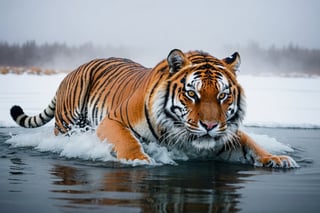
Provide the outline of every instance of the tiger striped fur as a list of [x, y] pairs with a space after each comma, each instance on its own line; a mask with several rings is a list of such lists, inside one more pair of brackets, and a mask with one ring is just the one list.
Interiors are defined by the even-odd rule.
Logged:
[[151, 69], [145, 67], [128, 59], [114, 58], [92, 60], [67, 75], [61, 83], [54, 98], [46, 109], [37, 116], [27, 116], [19, 106], [14, 106], [11, 110], [12, 117], [19, 125], [27, 128], [42, 126], [55, 116], [55, 134], [69, 134], [75, 127], [82, 128], [89, 127], [95, 129], [97, 136], [102, 140], [112, 144], [119, 159], [133, 160], [137, 159], [150, 161], [149, 157], [142, 148], [141, 143], [155, 141], [165, 146], [199, 150], [211, 150], [215, 156], [226, 156], [225, 152], [237, 151], [241, 153], [241, 157], [256, 165], [288, 168], [297, 166], [294, 160], [287, 156], [276, 156], [269, 153], [256, 144], [248, 135], [239, 129], [245, 114], [245, 102], [243, 89], [236, 79], [236, 73], [240, 64], [240, 57], [238, 53], [221, 60], [201, 51], [193, 51], [186, 53], [174, 48], [169, 54], [167, 58]]

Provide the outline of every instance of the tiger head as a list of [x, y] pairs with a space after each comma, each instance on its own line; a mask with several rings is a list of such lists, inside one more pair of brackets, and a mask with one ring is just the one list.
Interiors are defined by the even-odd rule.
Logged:
[[156, 96], [153, 111], [157, 116], [158, 129], [161, 129], [161, 135], [160, 142], [182, 146], [188, 144], [200, 149], [213, 149], [219, 144], [223, 144], [234, 143], [237, 139], [236, 132], [245, 115], [245, 102], [243, 90], [237, 81], [236, 74], [240, 64], [240, 57], [238, 53], [224, 59], [220, 60], [206, 53], [198, 51], [190, 52], [186, 54], [174, 48], [169, 54], [166, 61], [166, 72], [169, 72], [167, 81], [162, 84]]

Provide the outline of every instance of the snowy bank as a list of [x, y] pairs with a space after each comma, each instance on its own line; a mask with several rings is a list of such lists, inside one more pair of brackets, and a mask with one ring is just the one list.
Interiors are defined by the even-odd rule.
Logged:
[[296, 78], [274, 77], [266, 77], [258, 76], [260, 77], [248, 76], [239, 76], [239, 80], [245, 91], [247, 98], [247, 113], [244, 124], [250, 126], [277, 127], [302, 128], [320, 128], [320, 78]]
[[[243, 124], [250, 126], [279, 127], [310, 128], [320, 128], [320, 78], [298, 78], [242, 76], [240, 72], [239, 80], [245, 90], [247, 103], [247, 115]], [[54, 95], [61, 81], [66, 74], [49, 75], [41, 75], [43, 76], [25, 74], [21, 75], [8, 74], [6, 75], [0, 75], [0, 127], [11, 126], [16, 126], [9, 114], [11, 106], [16, 104], [22, 106], [26, 113], [30, 115], [36, 114], [42, 111], [48, 104]], [[49, 125], [53, 125], [52, 121]]]

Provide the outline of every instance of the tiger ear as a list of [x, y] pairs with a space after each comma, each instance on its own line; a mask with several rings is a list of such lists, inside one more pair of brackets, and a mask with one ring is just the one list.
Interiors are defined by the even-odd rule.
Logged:
[[181, 68], [190, 63], [190, 62], [186, 56], [181, 50], [177, 49], [172, 49], [174, 50], [171, 50], [167, 58], [167, 61], [169, 65], [170, 69], [170, 73], [174, 73], [178, 72]]
[[240, 68], [241, 61], [240, 56], [238, 52], [233, 53], [231, 56], [230, 56], [223, 59], [222, 59], [231, 70], [235, 73], [238, 71], [240, 71], [239, 66]]

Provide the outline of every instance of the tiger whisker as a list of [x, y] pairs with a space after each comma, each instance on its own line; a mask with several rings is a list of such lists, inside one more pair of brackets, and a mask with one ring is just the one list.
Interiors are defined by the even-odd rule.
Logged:
[[224, 136], [222, 136], [223, 138], [222, 139], [224, 143], [225, 150], [236, 150], [240, 145], [239, 139], [236, 133], [232, 131], [228, 130], [227, 131]]

